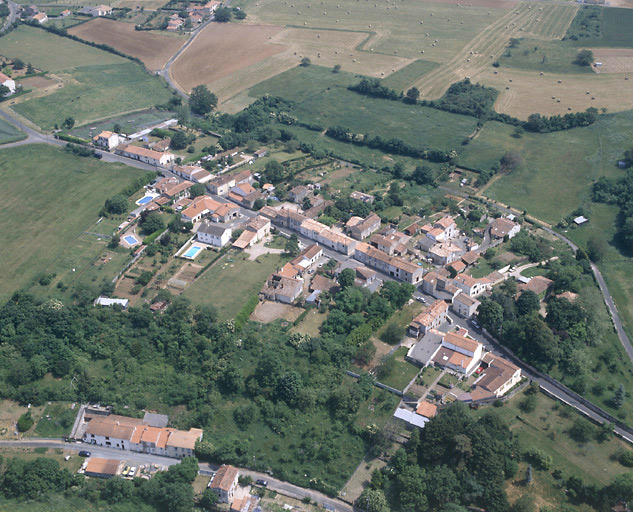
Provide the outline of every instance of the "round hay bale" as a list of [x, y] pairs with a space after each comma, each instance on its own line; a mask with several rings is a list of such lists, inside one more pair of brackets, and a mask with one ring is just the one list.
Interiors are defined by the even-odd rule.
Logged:
[[542, 72], [540, 72], [540, 76], [543, 76], [544, 73]]
[[470, 58], [467, 58], [467, 62], [470, 62]]
[[556, 100], [558, 104], [559, 103], [562, 101], [559, 99]]
[[591, 97], [591, 100], [595, 100], [595, 97]]
[[356, 59], [353, 59], [354, 64], [356, 61]]
[[562, 83], [562, 80], [558, 80], [557, 83], [560, 84]]
[[494, 71], [494, 74], [498, 74], [498, 71]]
[[422, 53], [425, 53], [425, 51], [423, 50], [419, 51]]
[[553, 97], [551, 98], [555, 100], [557, 98], [555, 96], [551, 96]]
[[570, 111], [573, 109], [570, 107], [568, 107], [567, 110]]
[[506, 86], [506, 90], [509, 90], [511, 88], [508, 86]]

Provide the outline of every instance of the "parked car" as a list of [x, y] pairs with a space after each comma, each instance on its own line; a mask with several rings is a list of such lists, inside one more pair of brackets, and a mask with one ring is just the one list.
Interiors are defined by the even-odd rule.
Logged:
[[257, 479], [256, 482], [256, 484], [263, 487], [267, 487], [268, 483], [266, 480], [261, 479]]
[[133, 477], [136, 475], [137, 469], [136, 467], [132, 467], [129, 472], [128, 476]]
[[80, 451], [78, 455], [82, 457], [90, 457], [91, 455], [92, 454], [88, 451], [83, 450], [81, 451]]

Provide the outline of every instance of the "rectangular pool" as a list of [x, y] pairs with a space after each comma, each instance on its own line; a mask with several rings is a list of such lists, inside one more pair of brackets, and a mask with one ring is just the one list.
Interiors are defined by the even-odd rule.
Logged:
[[194, 259], [203, 248], [198, 246], [191, 246], [193, 247], [189, 248], [187, 252], [183, 255], [185, 258]]
[[147, 204], [153, 200], [153, 197], [151, 196], [144, 196], [143, 198], [139, 199], [136, 203], [136, 204], [141, 205]]
[[124, 237], [124, 240], [131, 246], [137, 245], [141, 243], [140, 242], [135, 236], [131, 235], [128, 235]]

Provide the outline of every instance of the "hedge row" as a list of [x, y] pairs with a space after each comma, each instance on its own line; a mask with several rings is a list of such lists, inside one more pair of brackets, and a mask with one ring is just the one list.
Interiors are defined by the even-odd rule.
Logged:
[[259, 302], [259, 299], [257, 295], [253, 295], [242, 308], [239, 312], [235, 319], [235, 327], [236, 331], [240, 331], [249, 319], [250, 315], [252, 314]]

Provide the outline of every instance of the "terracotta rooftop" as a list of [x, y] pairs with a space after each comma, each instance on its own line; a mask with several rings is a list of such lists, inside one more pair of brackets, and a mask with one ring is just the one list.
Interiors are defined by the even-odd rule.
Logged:
[[228, 492], [232, 486], [239, 474], [238, 469], [230, 465], [223, 465], [217, 472], [211, 483], [211, 489], [219, 489]]

